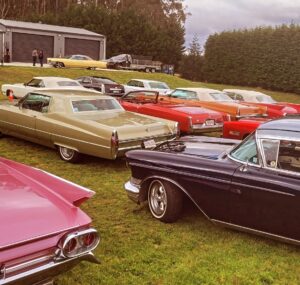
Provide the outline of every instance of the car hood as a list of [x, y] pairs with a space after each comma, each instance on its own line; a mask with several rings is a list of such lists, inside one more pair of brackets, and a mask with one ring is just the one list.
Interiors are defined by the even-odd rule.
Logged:
[[[89, 217], [77, 207], [67, 200], [67, 196], [64, 197], [59, 194], [60, 189], [54, 189], [63, 186], [55, 183], [60, 183], [60, 180], [39, 170], [17, 163], [4, 159], [0, 159], [0, 173], [1, 177], [0, 184], [1, 201], [0, 206], [0, 221], [1, 227], [0, 246], [0, 250], [11, 245], [19, 244], [39, 238], [57, 234], [73, 228], [88, 225], [91, 221]], [[74, 190], [77, 190], [74, 184]]]

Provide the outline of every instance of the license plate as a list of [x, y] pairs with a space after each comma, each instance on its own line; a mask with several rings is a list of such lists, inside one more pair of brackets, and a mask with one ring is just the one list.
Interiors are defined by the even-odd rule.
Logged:
[[212, 126], [215, 125], [215, 120], [211, 119], [207, 119], [209, 120], [206, 120], [205, 124], [208, 126]]
[[156, 142], [152, 139], [144, 141], [143, 140], [143, 144], [144, 148], [154, 148], [156, 146]]

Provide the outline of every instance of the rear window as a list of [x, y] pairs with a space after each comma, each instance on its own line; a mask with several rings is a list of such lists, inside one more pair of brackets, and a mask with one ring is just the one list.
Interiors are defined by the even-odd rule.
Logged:
[[174, 90], [176, 91], [172, 92], [170, 96], [174, 98], [177, 98], [189, 100], [198, 100], [196, 93], [196, 92], [188, 90]]
[[57, 84], [59, 86], [64, 86], [62, 87], [71, 86], [81, 86], [80, 83], [79, 83], [75, 81], [58, 81]]
[[154, 89], [169, 89], [169, 88], [165, 83], [161, 82], [149, 82], [149, 86]]
[[72, 107], [74, 112], [79, 112], [94, 111], [113, 110], [122, 110], [122, 108], [118, 102], [116, 100], [112, 99], [93, 99], [91, 100], [80, 100], [72, 101]]
[[210, 96], [216, 101], [233, 101], [232, 98], [230, 98], [227, 94], [223, 93], [210, 93]]

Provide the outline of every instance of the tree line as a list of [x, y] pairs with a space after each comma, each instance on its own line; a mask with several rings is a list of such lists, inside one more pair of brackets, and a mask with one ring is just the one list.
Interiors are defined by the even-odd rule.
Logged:
[[300, 93], [300, 26], [292, 24], [275, 27], [259, 27], [254, 29], [225, 32], [219, 34], [211, 35], [206, 42], [204, 60], [202, 71], [206, 80], [211, 82], [258, 87], [269, 89]]
[[83, 28], [107, 36], [107, 58], [122, 53], [153, 56], [154, 60], [159, 60], [165, 63], [173, 64], [177, 65], [184, 50], [184, 35], [185, 31], [184, 26], [186, 15], [184, 0], [21, 0], [0, 0], [0, 18], [5, 19], [38, 22], [50, 24]]

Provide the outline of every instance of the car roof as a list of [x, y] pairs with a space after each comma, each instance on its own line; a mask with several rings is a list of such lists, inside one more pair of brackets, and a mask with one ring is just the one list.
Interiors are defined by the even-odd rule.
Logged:
[[226, 92], [230, 92], [235, 93], [241, 95], [245, 97], [253, 97], [258, 95], [263, 96], [272, 97], [268, 95], [261, 92], [250, 90], [233, 89], [225, 89], [222, 91]]
[[260, 125], [258, 128], [258, 130], [266, 130], [287, 131], [300, 132], [300, 118], [282, 118], [284, 119], [273, 120]]
[[200, 88], [183, 87], [179, 87], [179, 88], [174, 89], [177, 90], [182, 90], [193, 91], [197, 93], [223, 93], [222, 91], [208, 88], [202, 88], [198, 87]]
[[43, 76], [39, 76], [37, 77], [33, 77], [33, 79], [37, 79], [47, 81], [55, 81], [53, 80], [62, 81], [60, 80], [69, 81], [76, 81], [74, 80], [69, 78], [63, 77], [47, 76], [41, 77]]
[[102, 94], [98, 92], [93, 90], [69, 89], [50, 89], [48, 90], [36, 90], [32, 92], [29, 93], [34, 94], [36, 94], [49, 96], [56, 97], [65, 97], [67, 96], [68, 98], [73, 97], [80, 98], [78, 97], [85, 98], [95, 98], [100, 99], [98, 98], [105, 99], [112, 99], [112, 97], [111, 96], [103, 95]]
[[132, 79], [129, 81], [134, 80], [135, 80], [143, 82], [148, 82], [146, 83], [153, 82], [157, 82], [167, 84], [165, 82], [161, 81], [153, 80], [139, 79]]

